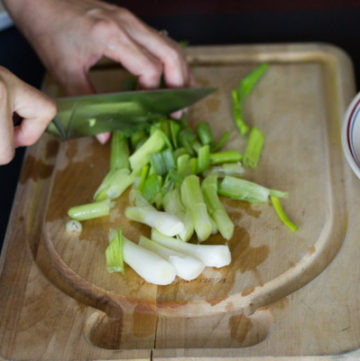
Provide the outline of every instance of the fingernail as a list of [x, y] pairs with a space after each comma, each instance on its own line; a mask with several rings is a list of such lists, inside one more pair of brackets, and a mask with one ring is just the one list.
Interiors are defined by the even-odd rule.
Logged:
[[183, 113], [183, 111], [181, 110], [179, 111], [177, 111], [171, 114], [171, 117], [174, 119], [180, 119], [182, 117]]
[[109, 138], [109, 133], [100, 133], [102, 134], [97, 134], [96, 137], [101, 144], [105, 144]]

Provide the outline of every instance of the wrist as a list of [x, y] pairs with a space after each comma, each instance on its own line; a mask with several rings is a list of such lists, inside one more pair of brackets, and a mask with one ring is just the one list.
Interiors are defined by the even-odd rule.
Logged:
[[27, 39], [32, 43], [36, 37], [47, 31], [48, 15], [52, 8], [56, 7], [57, 0], [54, 1], [50, 0], [3, 0], [4, 5], [15, 24]]

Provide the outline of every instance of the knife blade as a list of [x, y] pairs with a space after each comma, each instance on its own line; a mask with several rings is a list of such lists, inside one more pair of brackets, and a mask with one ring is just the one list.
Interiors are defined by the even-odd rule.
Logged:
[[185, 88], [181, 89], [167, 89], [147, 91], [136, 91], [102, 94], [86, 96], [59, 98], [56, 100], [58, 112], [55, 118], [46, 130], [50, 133], [64, 140], [83, 136], [87, 136], [114, 130], [116, 129], [129, 130], [134, 129], [148, 122], [154, 121], [181, 109], [188, 107], [201, 99], [214, 92], [217, 88]]

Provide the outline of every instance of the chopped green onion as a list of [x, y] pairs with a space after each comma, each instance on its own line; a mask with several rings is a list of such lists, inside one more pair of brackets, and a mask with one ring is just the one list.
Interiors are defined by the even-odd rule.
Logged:
[[167, 285], [172, 283], [176, 276], [176, 271], [173, 265], [157, 254], [134, 243], [123, 236], [124, 243], [123, 247], [124, 261], [138, 274], [147, 282], [158, 285]]
[[163, 131], [167, 138], [170, 138], [170, 129], [169, 120], [165, 118], [164, 118], [160, 120], [160, 129]]
[[72, 219], [66, 223], [66, 232], [72, 234], [78, 234], [82, 232], [82, 226], [80, 222]]
[[212, 175], [216, 175], [220, 177], [223, 177], [227, 175], [232, 176], [240, 176], [244, 174], [245, 170], [240, 162], [236, 162], [238, 163], [225, 163], [221, 165], [212, 167], [207, 171], [202, 174], [205, 176]]
[[195, 152], [198, 153], [199, 149], [203, 146], [202, 145], [198, 140], [196, 140], [192, 143], [192, 147]]
[[231, 254], [228, 245], [212, 245], [194, 244], [186, 242], [183, 242], [174, 238], [165, 235], [154, 229], [152, 229], [151, 235], [151, 239], [161, 244], [166, 247], [189, 255], [199, 259], [205, 266], [209, 267], [213, 267], [220, 268], [229, 265], [231, 261]]
[[106, 266], [109, 273], [118, 272], [125, 274], [124, 262], [123, 249], [123, 244], [122, 227], [117, 232], [115, 237], [111, 241], [105, 252], [106, 258]]
[[296, 230], [297, 232], [298, 228], [295, 224], [291, 222], [285, 213], [278, 198], [274, 196], [272, 196], [270, 197], [274, 208], [281, 221], [290, 229], [295, 232]]
[[237, 88], [237, 89], [232, 91], [233, 105], [233, 114], [235, 122], [240, 132], [243, 137], [247, 133], [249, 128], [245, 122], [243, 118], [243, 104], [245, 99], [259, 80], [265, 71], [267, 70], [268, 66], [267, 64], [262, 64], [257, 67], [250, 73], [246, 77], [242, 79]]
[[141, 171], [140, 178], [139, 182], [138, 187], [137, 187], [140, 192], [143, 190], [144, 184], [148, 175], [149, 171], [149, 167], [150, 168], [148, 164], [147, 164], [143, 166]]
[[205, 178], [201, 186], [210, 216], [214, 219], [218, 229], [223, 237], [228, 240], [230, 240], [233, 234], [234, 230], [234, 225], [227, 213], [223, 205], [218, 196], [217, 191], [217, 177], [213, 175]]
[[225, 176], [225, 177], [220, 183], [218, 191], [219, 194], [235, 199], [246, 201], [252, 203], [262, 203], [267, 202], [270, 194], [275, 192], [279, 196], [284, 197], [288, 196], [286, 192], [277, 191], [271, 190], [265, 187], [255, 183], [242, 179], [229, 176]]
[[104, 200], [95, 202], [81, 205], [73, 207], [68, 210], [68, 215], [73, 219], [80, 221], [87, 220], [100, 217], [109, 215], [110, 211], [110, 202], [109, 198]]
[[199, 177], [195, 175], [188, 175], [184, 180], [181, 186], [181, 198], [186, 210], [189, 211], [194, 228], [200, 242], [205, 240], [209, 237], [212, 232], [212, 226], [210, 218], [207, 211], [207, 207], [203, 197], [200, 185]]
[[198, 173], [198, 159], [194, 157], [195, 158], [191, 158], [189, 162], [190, 172], [191, 174], [195, 174]]
[[262, 149], [264, 142], [264, 135], [258, 128], [254, 126], [252, 128], [250, 133], [248, 142], [244, 155], [243, 163], [245, 167], [252, 168], [256, 168], [258, 164]]
[[182, 154], [184, 155], [180, 155], [177, 159], [177, 168], [180, 175], [185, 176], [189, 174], [190, 172], [190, 164], [189, 166], [190, 159], [190, 155], [188, 154]]
[[217, 144], [213, 144], [211, 147], [211, 152], [216, 152], [222, 148], [227, 141], [230, 135], [229, 131], [225, 131], [225, 132], [222, 137]]
[[111, 146], [110, 169], [118, 168], [117, 169], [125, 168], [129, 168], [129, 152], [128, 141], [127, 139], [120, 130], [115, 130], [112, 135]]
[[175, 148], [173, 155], [174, 153], [174, 157], [177, 162], [178, 157], [184, 154], [188, 154], [185, 148], [181, 147], [176, 149]]
[[220, 183], [218, 191], [221, 195], [229, 197], [235, 199], [246, 201], [252, 203], [263, 203], [268, 201], [269, 193], [269, 189], [255, 183], [243, 179], [226, 176]]
[[181, 146], [185, 148], [187, 152], [191, 155], [193, 155], [195, 154], [193, 149], [192, 146], [193, 143], [196, 139], [196, 135], [189, 129], [184, 129], [179, 132], [179, 142]]
[[237, 92], [239, 96], [240, 100], [244, 100], [249, 94], [260, 79], [264, 73], [268, 68], [268, 64], [262, 64], [258, 66], [244, 78], [241, 81], [237, 89]]
[[170, 132], [172, 144], [173, 144], [174, 148], [178, 148], [179, 144], [178, 143], [178, 135], [180, 130], [180, 126], [176, 121], [172, 120], [170, 120]]
[[153, 203], [154, 202], [157, 195], [160, 194], [161, 190], [161, 177], [156, 174], [151, 174], [153, 175], [148, 176], [146, 180], [145, 181], [142, 191], [141, 191], [143, 196], [149, 203]]
[[129, 159], [132, 170], [138, 170], [142, 167], [149, 162], [149, 157], [150, 154], [158, 152], [164, 147], [165, 143], [163, 132], [157, 129], [145, 142], [141, 147], [140, 147], [131, 155]]
[[172, 214], [179, 218], [184, 224], [184, 230], [178, 236], [184, 241], [188, 241], [191, 237], [194, 231], [193, 225], [191, 221], [190, 214], [186, 212], [185, 208], [181, 200], [180, 193], [178, 188], [175, 188], [165, 194], [163, 199], [163, 203], [164, 209], [167, 213]]
[[288, 198], [288, 192], [285, 192], [277, 190], [270, 189], [269, 191], [269, 195], [272, 196], [274, 196], [278, 198]]
[[249, 127], [245, 122], [243, 119], [242, 110], [242, 103], [236, 90], [232, 90], [233, 108], [233, 116], [236, 124], [242, 136], [245, 136], [248, 131]]
[[134, 151], [146, 141], [147, 137], [146, 132], [143, 130], [138, 130], [140, 131], [133, 132], [130, 136], [130, 141], [132, 150]]
[[165, 166], [166, 164], [167, 174], [172, 168], [173, 170], [176, 166], [175, 163], [175, 159], [173, 153], [171, 149], [167, 148], [166, 150], [162, 151], [162, 153], [161, 153], [164, 160]]
[[146, 201], [142, 195], [135, 191], [134, 193], [135, 201], [135, 206], [129, 207], [125, 210], [126, 217], [132, 220], [149, 225], [150, 227], [158, 229], [161, 232], [167, 235], [172, 236], [176, 235], [182, 232], [184, 228], [184, 224], [175, 216], [165, 212], [159, 211], [152, 206]]
[[205, 171], [209, 169], [210, 163], [210, 146], [208, 145], [203, 145], [198, 151], [198, 172], [200, 173]]
[[225, 163], [231, 163], [238, 162], [242, 160], [242, 156], [240, 152], [233, 150], [231, 151], [226, 151], [214, 153], [210, 154], [210, 162], [213, 166], [214, 165]]
[[165, 194], [170, 191], [175, 187], [180, 187], [184, 177], [177, 171], [175, 169], [171, 169], [166, 176], [164, 182], [163, 181], [162, 193]]
[[151, 164], [154, 168], [156, 173], [159, 175], [163, 175], [167, 174], [170, 170], [175, 168], [175, 160], [172, 151], [169, 149], [164, 150], [166, 151], [150, 154], [149, 156]]
[[181, 278], [189, 281], [194, 279], [198, 277], [201, 273], [205, 267], [203, 263], [198, 259], [194, 257], [178, 251], [176, 251], [149, 239], [143, 236], [140, 237], [139, 245], [157, 254], [165, 259], [169, 262], [175, 267], [177, 275]]
[[198, 122], [196, 129], [197, 129], [197, 133], [200, 140], [203, 145], [208, 145], [212, 144], [214, 140], [213, 137], [209, 123], [205, 122], [200, 122], [199, 124]]
[[96, 191], [93, 198], [97, 201], [102, 200], [106, 198], [114, 199], [120, 197], [123, 192], [135, 181], [135, 177], [134, 173], [130, 173], [129, 169], [125, 168], [120, 169], [111, 169], [106, 176]]
[[149, 155], [149, 160], [150, 158], [151, 165], [154, 169], [156, 174], [161, 175], [162, 175], [166, 174], [167, 168], [163, 157], [161, 152], [156, 152], [158, 153], [153, 153]]

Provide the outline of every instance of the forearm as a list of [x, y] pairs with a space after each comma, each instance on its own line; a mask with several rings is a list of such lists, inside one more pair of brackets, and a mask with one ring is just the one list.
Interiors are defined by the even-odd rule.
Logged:
[[63, 3], [67, 3], [67, 0], [63, 0], [59, 1], [55, 0], [3, 0], [4, 5], [13, 20], [15, 24], [28, 40], [34, 45], [33, 39], [49, 31], [49, 23], [54, 24], [57, 20], [52, 14], [59, 14], [59, 18], [61, 18], [66, 8]]

